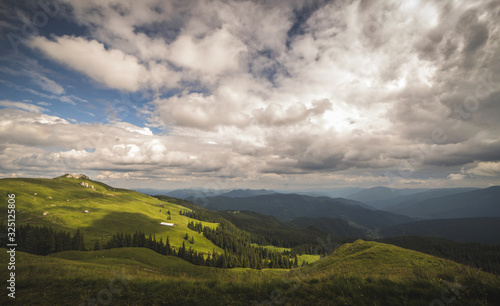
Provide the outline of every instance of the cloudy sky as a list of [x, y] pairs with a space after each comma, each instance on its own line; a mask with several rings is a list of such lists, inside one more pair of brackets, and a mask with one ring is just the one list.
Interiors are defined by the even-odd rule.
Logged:
[[500, 184], [500, 1], [305, 1], [196, 1], [136, 0], [78, 1], [64, 0], [20, 1], [8, 0], [0, 3], [0, 177], [52, 177], [77, 172], [117, 186], [173, 189], [182, 187], [303, 189], [308, 187], [383, 186], [414, 188], [452, 186], [487, 186]]

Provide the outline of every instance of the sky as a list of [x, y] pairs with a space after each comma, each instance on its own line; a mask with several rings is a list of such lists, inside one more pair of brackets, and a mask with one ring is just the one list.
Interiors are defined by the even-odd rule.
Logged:
[[0, 177], [56, 177], [66, 173], [83, 173], [94, 179], [119, 187], [169, 189], [196, 187], [211, 189], [246, 188], [291, 189], [386, 186], [395, 188], [484, 187], [500, 184], [500, 1], [376, 1], [334, 1], [316, 0], [236, 1], [94, 0], [84, 1], [62, 0], [20, 1], [0, 1]]

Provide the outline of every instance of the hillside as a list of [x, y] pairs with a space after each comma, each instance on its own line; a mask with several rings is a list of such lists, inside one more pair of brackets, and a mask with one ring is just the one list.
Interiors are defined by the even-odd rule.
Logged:
[[379, 231], [383, 237], [414, 236], [435, 237], [445, 238], [461, 242], [472, 242], [479, 243], [500, 244], [500, 218], [485, 218], [469, 218], [447, 219], [439, 219], [420, 221], [397, 225], [385, 228]]
[[[500, 299], [500, 278], [496, 276], [446, 260], [385, 244], [360, 241], [340, 247], [332, 254], [311, 265], [289, 271], [280, 270], [220, 269], [192, 265], [176, 257], [163, 256], [144, 248], [129, 248], [87, 252], [72, 251], [43, 256], [30, 255], [20, 252], [16, 254], [18, 271], [17, 280], [16, 303], [21, 305], [31, 304], [33, 300], [42, 305], [53, 305], [57, 299], [57, 305], [76, 305], [111, 301], [117, 305], [133, 304], [218, 305], [280, 304], [289, 305], [426, 305], [432, 302], [438, 303], [443, 297], [452, 298], [459, 304], [467, 305], [488, 303], [492, 305]], [[0, 258], [4, 263], [9, 255], [1, 248]], [[4, 293], [0, 297], [0, 304], [5, 305], [7, 297]]]
[[[84, 234], [87, 247], [92, 247], [97, 239], [106, 241], [114, 234], [118, 232], [133, 233], [139, 230], [148, 234], [156, 235], [157, 240], [161, 238], [165, 241], [168, 235], [172, 246], [180, 246], [184, 241], [183, 237], [187, 233], [195, 238], [196, 242], [193, 247], [202, 252], [223, 251], [201, 234], [186, 228], [190, 219], [185, 216], [179, 214], [179, 210], [190, 210], [179, 205], [167, 202], [133, 191], [115, 188], [99, 182], [87, 179], [77, 179], [63, 176], [53, 179], [34, 179], [30, 178], [0, 179], [0, 193], [5, 194], [9, 192], [16, 195], [16, 225], [29, 224], [39, 226], [49, 226], [57, 230], [75, 232], [78, 228]], [[167, 222], [169, 210], [171, 214], [169, 222], [175, 223], [174, 227], [162, 226], [159, 222]], [[205, 226], [217, 227], [216, 223], [203, 222]], [[0, 217], [0, 222], [7, 220], [5, 214]], [[88, 184], [89, 187], [82, 186], [81, 182]]]
[[294, 220], [289, 223], [304, 229], [310, 226], [314, 226], [326, 232], [335, 237], [346, 238], [363, 238], [367, 235], [363, 231], [358, 228], [351, 226], [345, 221], [341, 219], [337, 218], [318, 217], [318, 218], [301, 217]]
[[431, 219], [485, 217], [500, 217], [500, 186], [494, 186], [488, 188], [464, 192], [425, 200], [407, 205], [400, 205], [390, 208], [390, 212], [402, 214], [414, 217]]
[[390, 245], [359, 240], [353, 243], [344, 245], [337, 249], [333, 254], [297, 271], [290, 273], [289, 279], [300, 279], [299, 285], [291, 289], [290, 300], [307, 300], [309, 305], [322, 304], [328, 304], [324, 301], [332, 301], [332, 304], [347, 305], [440, 305], [452, 301], [458, 305], [489, 304], [494, 305], [500, 298], [500, 277], [443, 259]]
[[279, 220], [272, 216], [268, 216], [249, 211], [230, 212], [220, 211], [215, 212], [215, 214], [229, 221], [238, 228], [252, 234], [252, 241], [261, 245], [271, 245], [280, 247], [291, 248], [305, 244], [316, 243], [317, 239], [326, 239], [327, 233], [318, 229], [317, 227], [303, 228], [299, 228], [288, 223]]
[[398, 215], [382, 211], [376, 211], [365, 208], [359, 205], [354, 205], [354, 201], [348, 201], [344, 199], [333, 199], [326, 197], [313, 197], [294, 194], [274, 194], [268, 195], [241, 198], [215, 197], [207, 198], [208, 205], [205, 207], [215, 210], [241, 210], [254, 211], [266, 215], [271, 215], [283, 221], [291, 221], [300, 217], [322, 217], [339, 218], [366, 228], [381, 228], [390, 225], [394, 225], [413, 221], [413, 219], [406, 216]]

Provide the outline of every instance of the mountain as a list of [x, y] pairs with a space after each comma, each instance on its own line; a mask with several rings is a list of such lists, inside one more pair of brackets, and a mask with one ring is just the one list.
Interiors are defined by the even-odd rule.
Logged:
[[315, 197], [293, 194], [272, 194], [260, 196], [239, 198], [220, 197], [222, 196], [206, 198], [208, 203], [206, 208], [214, 210], [231, 210], [236, 211], [243, 210], [254, 211], [266, 215], [271, 215], [283, 221], [291, 221], [300, 217], [324, 217], [339, 218], [350, 221], [367, 228], [378, 228], [414, 221], [412, 218], [381, 211], [374, 211], [363, 207], [359, 205], [353, 205], [351, 200], [348, 205], [345, 201], [324, 197]]
[[458, 219], [439, 219], [420, 221], [392, 226], [380, 230], [380, 234], [384, 237], [411, 236], [438, 237], [450, 239], [455, 241], [464, 242], [486, 243], [493, 244], [500, 244], [500, 218], [462, 218]]
[[435, 219], [446, 218], [492, 217], [500, 217], [500, 186], [494, 186], [488, 188], [464, 192], [425, 200], [415, 203], [403, 204], [389, 208], [392, 213], [397, 213], [419, 218]]
[[326, 232], [335, 237], [346, 238], [363, 238], [367, 235], [360, 229], [349, 225], [346, 221], [339, 218], [331, 218], [323, 217], [313, 218], [305, 217], [301, 217], [294, 220], [289, 222], [289, 223], [299, 227], [305, 229], [311, 226], [314, 226]]
[[247, 197], [263, 195], [267, 195], [276, 193], [275, 191], [262, 189], [258, 190], [244, 189], [237, 189], [226, 193], [220, 194], [220, 196], [229, 197]]
[[433, 189], [416, 193], [409, 195], [405, 195], [382, 200], [369, 201], [370, 205], [377, 208], [382, 210], [389, 211], [397, 213], [398, 209], [404, 207], [409, 206], [415, 203], [429, 199], [460, 193], [469, 191], [478, 190], [478, 188], [443, 188], [441, 189]]
[[344, 197], [345, 198], [365, 203], [379, 209], [381, 208], [372, 203], [377, 203], [393, 198], [409, 195], [417, 193], [428, 190], [429, 189], [399, 189], [384, 187], [379, 187], [381, 186], [362, 190], [349, 195]]
[[347, 196], [360, 191], [364, 188], [354, 187], [344, 187], [342, 188], [316, 188], [304, 190], [297, 190], [292, 192], [288, 190], [278, 190], [279, 193], [293, 193], [302, 195], [313, 196], [320, 197], [318, 196], [323, 196], [334, 198], [344, 198]]
[[185, 200], [190, 198], [192, 199], [194, 198], [199, 199], [212, 196], [217, 196], [222, 194], [228, 192], [228, 190], [208, 189], [198, 189], [194, 188], [192, 189], [179, 189], [175, 190], [165, 193], [161, 193], [161, 195], [166, 195], [175, 198], [177, 198]]

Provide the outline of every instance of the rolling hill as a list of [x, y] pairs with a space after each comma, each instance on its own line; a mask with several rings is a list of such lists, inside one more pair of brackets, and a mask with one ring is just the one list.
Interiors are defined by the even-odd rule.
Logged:
[[450, 239], [455, 241], [464, 242], [486, 243], [493, 244], [500, 244], [500, 218], [490, 218], [484, 217], [482, 218], [469, 218], [447, 219], [437, 219], [413, 222], [389, 227], [380, 230], [380, 234], [384, 237], [411, 236], [438, 237]]
[[[188, 208], [175, 204], [159, 200], [153, 197], [129, 190], [114, 188], [102, 183], [85, 178], [77, 178], [63, 176], [53, 179], [36, 179], [30, 178], [0, 179], [0, 194], [14, 193], [16, 197], [16, 225], [29, 224], [39, 226], [49, 226], [57, 230], [67, 231], [74, 233], [78, 228], [85, 235], [87, 247], [92, 247], [96, 240], [107, 240], [116, 232], [133, 233], [139, 230], [148, 234], [155, 235], [157, 239], [162, 238], [164, 242], [168, 236], [172, 245], [178, 247], [183, 244], [185, 234], [195, 237], [197, 250], [202, 252], [223, 251], [201, 234], [187, 228], [187, 223], [191, 220], [185, 216], [179, 214], [179, 210], [189, 210]], [[171, 214], [169, 222], [175, 223], [174, 227], [162, 226], [159, 222], [167, 222], [169, 210]], [[203, 222], [204, 226], [217, 227], [216, 223]], [[5, 221], [8, 215], [4, 214], [0, 216], [0, 222]], [[89, 185], [89, 187], [82, 186], [81, 183]], [[7, 204], [5, 200], [5, 210]]]
[[390, 208], [390, 212], [397, 213], [419, 218], [433, 219], [456, 218], [487, 217], [500, 217], [500, 186], [494, 186], [488, 188], [464, 192], [425, 200], [409, 204], [403, 204], [396, 206]]
[[[163, 256], [145, 248], [128, 248], [86, 252], [69, 251], [45, 256], [32, 255], [21, 252], [17, 253], [16, 304], [26, 305], [36, 301], [41, 305], [73, 305], [98, 303], [123, 305], [127, 304], [224, 305], [274, 304], [295, 305], [425, 305], [430, 303], [439, 304], [452, 300], [461, 305], [495, 304], [500, 298], [500, 277], [446, 260], [385, 244], [358, 240], [353, 243], [343, 245], [332, 254], [310, 265], [289, 271], [283, 270], [220, 269], [208, 267], [195, 266], [175, 257]], [[5, 305], [9, 303], [7, 296], [3, 293], [0, 297], [0, 304]], [[8, 254], [1, 248], [0, 260], [6, 262]]]
[[414, 221], [412, 218], [406, 216], [398, 215], [382, 211], [376, 211], [365, 208], [359, 205], [354, 205], [355, 202], [342, 199], [333, 199], [326, 197], [313, 197], [294, 194], [274, 194], [253, 197], [237, 198], [222, 197], [220, 196], [207, 198], [208, 204], [205, 208], [216, 210], [241, 210], [254, 211], [266, 215], [271, 215], [283, 221], [290, 221], [302, 217], [322, 217], [339, 218], [366, 228], [378, 228]]

